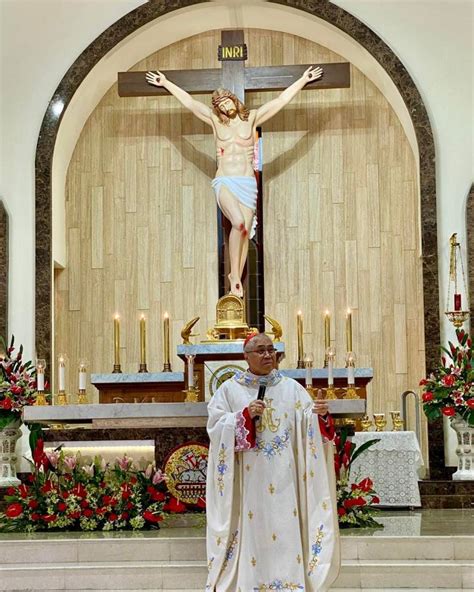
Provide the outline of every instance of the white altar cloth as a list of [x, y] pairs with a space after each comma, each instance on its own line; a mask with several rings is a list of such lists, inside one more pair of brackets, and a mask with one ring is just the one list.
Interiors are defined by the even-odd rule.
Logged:
[[351, 468], [351, 481], [356, 482], [368, 476], [373, 481], [375, 490], [379, 498], [381, 506], [420, 507], [421, 503], [418, 485], [420, 468], [424, 465], [419, 444], [414, 431], [402, 431], [400, 432], [357, 432], [352, 438], [352, 442], [358, 446], [372, 439], [379, 438], [380, 441], [361, 454], [354, 462]]

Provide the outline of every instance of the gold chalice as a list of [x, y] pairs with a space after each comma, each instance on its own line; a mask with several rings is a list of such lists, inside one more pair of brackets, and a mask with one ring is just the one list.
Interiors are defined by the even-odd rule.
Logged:
[[386, 421], [384, 412], [379, 414], [373, 414], [375, 426], [377, 432], [382, 432], [387, 424], [387, 419]]
[[361, 423], [362, 430], [363, 432], [367, 432], [371, 430], [372, 424], [372, 422], [368, 415], [365, 415], [361, 420], [360, 425]]
[[404, 426], [404, 421], [401, 417], [400, 415], [400, 411], [391, 411], [390, 414], [391, 415], [392, 427], [393, 431], [399, 431], [403, 430]]

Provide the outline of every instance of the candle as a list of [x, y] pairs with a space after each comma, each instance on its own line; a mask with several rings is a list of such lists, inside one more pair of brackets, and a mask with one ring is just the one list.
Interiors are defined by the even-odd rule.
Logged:
[[348, 309], [346, 317], [346, 344], [347, 352], [352, 352], [352, 313], [351, 309]]
[[297, 341], [298, 357], [298, 361], [301, 361], [303, 358], [303, 326], [302, 311], [298, 311], [297, 316]]
[[163, 333], [164, 337], [164, 361], [165, 365], [170, 365], [170, 359], [169, 326], [169, 316], [167, 312], [165, 312], [164, 317]]
[[61, 355], [58, 360], [58, 389], [61, 393], [65, 391], [65, 358]]
[[328, 367], [327, 365], [328, 371], [328, 386], [331, 387], [334, 385], [334, 378], [333, 374], [334, 364], [334, 358], [331, 354], [328, 357]]
[[44, 367], [40, 365], [38, 365], [36, 370], [37, 372], [37, 391], [39, 391], [43, 392], [44, 390]]
[[331, 341], [330, 334], [330, 314], [328, 310], [326, 310], [325, 313], [324, 325], [325, 331], [325, 349], [327, 350], [330, 346], [330, 339]]
[[461, 294], [455, 293], [454, 296], [454, 310], [457, 311], [461, 311], [462, 309], [461, 298]]
[[114, 364], [119, 367], [120, 364], [120, 318], [117, 313], [114, 318]]
[[305, 372], [305, 383], [307, 388], [312, 386], [312, 370], [313, 358], [312, 354], [306, 354], [304, 358]]
[[80, 362], [79, 369], [79, 390], [84, 391], [86, 390], [86, 386], [87, 368], [85, 363], [84, 362]]
[[145, 316], [141, 314], [140, 323], [140, 361], [141, 365], [146, 365], [146, 333]]
[[194, 355], [189, 355], [187, 356], [188, 368], [188, 388], [190, 389], [194, 387]]
[[355, 383], [355, 378], [354, 374], [355, 370], [354, 366], [351, 364], [350, 364], [347, 369], [348, 371], [348, 385], [349, 385], [353, 386]]

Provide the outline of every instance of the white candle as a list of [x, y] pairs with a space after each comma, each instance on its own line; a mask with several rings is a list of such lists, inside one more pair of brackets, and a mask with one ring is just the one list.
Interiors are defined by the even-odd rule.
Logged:
[[190, 355], [188, 357], [187, 355], [188, 367], [188, 388], [193, 388], [194, 386], [194, 356]]
[[42, 369], [38, 369], [37, 372], [37, 391], [44, 391], [44, 373]]
[[353, 386], [355, 383], [355, 369], [353, 365], [351, 364], [349, 364], [347, 369], [348, 373], [348, 385], [349, 385]]
[[334, 382], [333, 369], [334, 365], [333, 356], [331, 355], [329, 356], [328, 357], [328, 386], [333, 386]]
[[81, 364], [79, 368], [79, 390], [86, 390], [86, 383], [87, 373], [86, 366], [82, 364]]
[[59, 357], [58, 364], [59, 362], [58, 371], [58, 390], [62, 392], [65, 391], [65, 360], [63, 357]]

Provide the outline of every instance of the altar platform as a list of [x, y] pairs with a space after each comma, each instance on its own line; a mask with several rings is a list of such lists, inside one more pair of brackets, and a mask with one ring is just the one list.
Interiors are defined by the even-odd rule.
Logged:
[[[204, 590], [207, 571], [205, 553], [205, 528], [165, 528], [158, 531], [140, 532], [123, 532], [0, 534], [0, 590], [21, 592], [108, 591], [135, 592], [150, 590], [163, 592]], [[331, 592], [362, 590], [383, 591], [407, 589], [465, 591], [474, 589], [474, 510], [428, 510], [411, 512], [383, 512], [377, 519], [386, 526], [383, 530], [351, 529], [341, 531], [342, 569]]]

